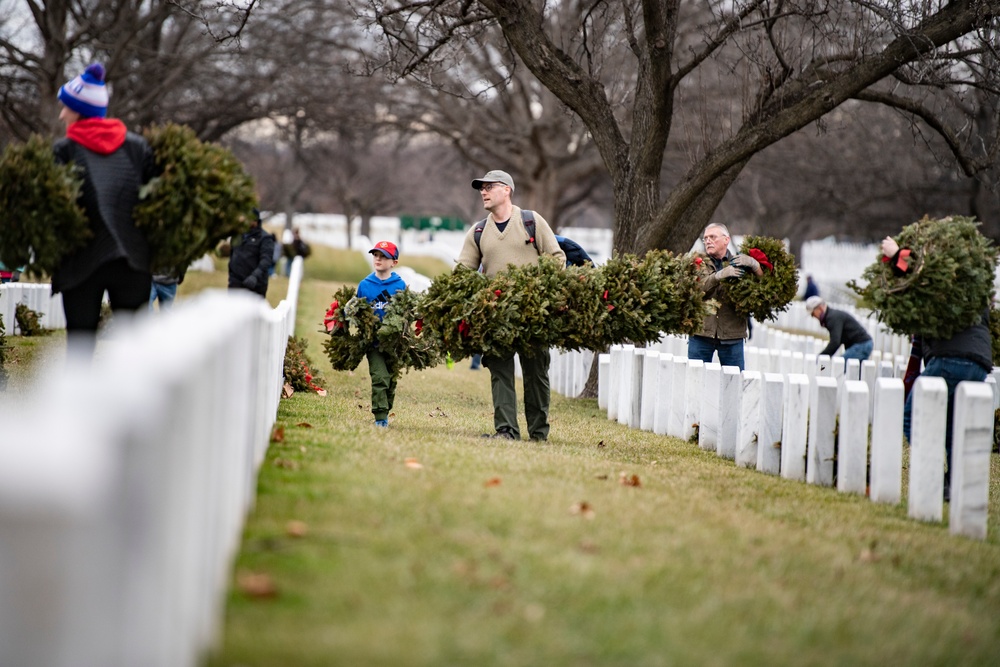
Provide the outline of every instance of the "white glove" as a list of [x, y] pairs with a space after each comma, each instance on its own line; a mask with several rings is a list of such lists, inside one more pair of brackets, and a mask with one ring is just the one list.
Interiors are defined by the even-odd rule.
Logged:
[[741, 278], [744, 272], [737, 266], [730, 265], [715, 273], [716, 278], [720, 280], [728, 278]]
[[899, 252], [899, 245], [892, 238], [887, 236], [882, 242], [881, 247], [883, 255], [890, 258], [894, 257]]
[[750, 272], [756, 274], [761, 270], [759, 262], [749, 255], [743, 254], [739, 254], [732, 259], [730, 265], [735, 266]]

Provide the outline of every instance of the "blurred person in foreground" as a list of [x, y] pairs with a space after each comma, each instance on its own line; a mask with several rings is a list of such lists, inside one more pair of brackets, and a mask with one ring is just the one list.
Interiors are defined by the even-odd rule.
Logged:
[[[989, 325], [989, 304], [983, 304], [982, 316], [976, 322], [947, 339], [934, 339], [920, 335], [914, 335], [911, 340], [910, 358], [904, 377], [905, 399], [903, 420], [904, 434], [908, 442], [911, 438], [913, 384], [919, 376], [940, 377], [945, 380], [948, 392], [945, 443], [947, 467], [944, 476], [944, 501], [950, 501], [950, 473], [952, 454], [954, 399], [958, 384], [963, 381], [984, 381], [992, 369], [992, 340]], [[887, 236], [881, 243], [882, 254], [895, 275], [901, 276], [912, 272], [909, 248], [901, 248], [893, 238]]]
[[688, 357], [710, 363], [717, 352], [721, 366], [734, 366], [744, 371], [744, 341], [748, 335], [748, 318], [739, 314], [731, 303], [721, 297], [719, 288], [723, 280], [740, 280], [763, 275], [763, 270], [757, 260], [745, 254], [733, 255], [729, 252], [730, 234], [726, 225], [712, 223], [705, 227], [702, 240], [707, 254], [714, 266], [714, 272], [701, 281], [705, 299], [715, 299], [720, 303], [716, 312], [705, 315], [700, 333], [689, 336]]
[[63, 258], [52, 277], [52, 293], [62, 293], [67, 333], [67, 347], [72, 353], [88, 357], [93, 355], [103, 298], [106, 291], [113, 312], [134, 312], [147, 304], [151, 291], [150, 251], [146, 234], [135, 226], [132, 212], [139, 199], [139, 189], [156, 174], [153, 150], [142, 136], [128, 131], [122, 121], [106, 117], [109, 97], [105, 81], [105, 68], [96, 62], [59, 89], [58, 99], [62, 106], [59, 118], [66, 126], [66, 136], [55, 143], [54, 152], [57, 163], [76, 165], [83, 179], [80, 201], [93, 235], [83, 248]]
[[263, 228], [259, 210], [254, 207], [251, 228], [241, 236], [240, 244], [232, 246], [229, 261], [228, 285], [229, 289], [245, 289], [264, 297], [267, 291], [270, 273], [274, 263], [275, 237]]
[[[474, 270], [481, 268], [486, 277], [492, 277], [512, 264], [518, 266], [536, 263], [541, 255], [551, 255], [564, 265], [566, 257], [548, 223], [537, 213], [522, 210], [512, 204], [512, 194], [515, 188], [511, 175], [501, 170], [493, 170], [470, 184], [481, 194], [484, 209], [490, 213], [485, 220], [472, 227], [466, 235], [458, 263]], [[518, 350], [522, 370], [525, 414], [529, 437], [535, 441], [546, 441], [550, 430], [548, 419], [550, 396], [549, 372], [550, 356], [547, 348]], [[483, 437], [520, 440], [517, 416], [514, 353], [504, 356], [483, 355], [482, 364], [490, 371], [495, 433]], [[534, 233], [528, 233], [525, 218], [533, 219]], [[480, 238], [476, 239], [476, 228], [481, 225]]]

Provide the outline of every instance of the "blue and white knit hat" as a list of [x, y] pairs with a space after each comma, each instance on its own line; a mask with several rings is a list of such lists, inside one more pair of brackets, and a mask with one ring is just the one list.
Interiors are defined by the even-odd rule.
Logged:
[[99, 63], [95, 63], [88, 66], [83, 73], [65, 84], [59, 89], [58, 98], [63, 105], [85, 117], [106, 117], [109, 97], [105, 83], [105, 68]]

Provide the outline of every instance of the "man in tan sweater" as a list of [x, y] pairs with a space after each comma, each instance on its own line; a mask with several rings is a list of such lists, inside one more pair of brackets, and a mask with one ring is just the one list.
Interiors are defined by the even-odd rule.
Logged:
[[[565, 263], [565, 256], [547, 222], [534, 212], [534, 235], [530, 235], [522, 219], [522, 210], [512, 204], [513, 179], [506, 171], [492, 170], [483, 177], [472, 181], [472, 187], [481, 193], [484, 208], [489, 212], [478, 240], [475, 225], [466, 235], [458, 263], [473, 269], [480, 269], [491, 278], [511, 264], [518, 266], [537, 262], [539, 255], [550, 255]], [[523, 377], [525, 413], [529, 436], [532, 440], [546, 441], [549, 431], [548, 414], [550, 398], [549, 371], [550, 358], [548, 348], [518, 350]], [[517, 418], [514, 359], [512, 354], [504, 357], [483, 355], [482, 365], [490, 370], [495, 432], [488, 437], [520, 440]]]

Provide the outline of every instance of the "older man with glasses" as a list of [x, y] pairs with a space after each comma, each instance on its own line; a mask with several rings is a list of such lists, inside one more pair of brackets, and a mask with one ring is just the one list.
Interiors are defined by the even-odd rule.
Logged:
[[[487, 218], [473, 226], [466, 235], [458, 263], [473, 269], [480, 269], [491, 278], [512, 264], [518, 266], [536, 263], [540, 255], [551, 255], [565, 265], [566, 257], [548, 223], [537, 213], [525, 211], [512, 204], [513, 179], [506, 171], [492, 170], [483, 177], [472, 181], [472, 187], [481, 194], [484, 209], [489, 212]], [[529, 436], [534, 441], [546, 441], [549, 433], [548, 413], [550, 400], [549, 369], [550, 358], [548, 348], [518, 350], [523, 379], [525, 413]], [[513, 353], [503, 357], [483, 355], [482, 364], [490, 371], [495, 433], [484, 437], [516, 440], [520, 438], [517, 416], [514, 357]], [[530, 233], [524, 222], [526, 217], [534, 220], [534, 232]]]
[[707, 254], [714, 266], [714, 272], [701, 282], [705, 299], [714, 299], [719, 303], [717, 311], [706, 316], [699, 334], [690, 336], [688, 346], [688, 358], [711, 362], [717, 353], [720, 365], [744, 368], [744, 342], [748, 333], [748, 318], [738, 314], [733, 306], [719, 293], [723, 281], [733, 281], [743, 279], [750, 274], [761, 276], [763, 271], [758, 262], [748, 255], [742, 254], [734, 256], [729, 252], [730, 234], [725, 225], [711, 224], [705, 228], [702, 239]]

